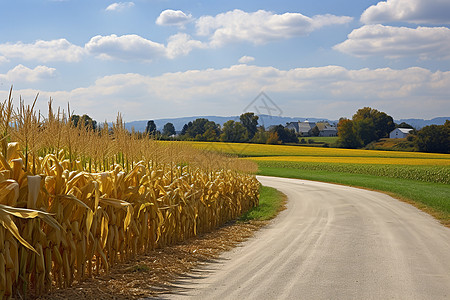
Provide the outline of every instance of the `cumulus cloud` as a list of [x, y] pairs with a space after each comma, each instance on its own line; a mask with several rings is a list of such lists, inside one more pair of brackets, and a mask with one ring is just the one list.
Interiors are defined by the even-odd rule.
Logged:
[[200, 41], [191, 39], [190, 35], [183, 33], [179, 33], [174, 35], [169, 38], [168, 43], [166, 49], [166, 56], [171, 59], [189, 54], [192, 50], [197, 48], [201, 49], [202, 48], [206, 48], [206, 45]]
[[177, 26], [183, 28], [185, 25], [193, 20], [191, 14], [187, 14], [180, 10], [174, 10], [168, 9], [161, 12], [161, 13], [157, 19], [156, 24], [164, 26]]
[[361, 22], [368, 24], [377, 23], [403, 21], [403, 22], [437, 24], [450, 24], [450, 1], [444, 0], [388, 0], [386, 1], [382, 1], [366, 9], [361, 16]]
[[46, 41], [39, 40], [31, 44], [27, 44], [20, 42], [14, 44], [8, 43], [0, 44], [0, 63], [8, 62], [10, 58], [17, 58], [25, 60], [41, 62], [59, 61], [72, 62], [77, 62], [81, 60], [83, 56], [88, 54], [96, 56], [102, 59], [106, 59], [110, 60], [114, 59], [126, 61], [130, 60], [143, 61], [151, 61], [154, 59], [163, 57], [171, 59], [182, 55], [186, 55], [196, 48], [205, 48], [208, 46], [201, 41], [193, 40], [189, 34], [179, 33], [168, 38], [167, 46], [161, 43], [155, 42], [135, 34], [118, 36], [114, 34], [107, 36], [98, 35], [91, 38], [83, 47], [74, 45], [69, 42], [65, 39]]
[[103, 36], [99, 35], [92, 38], [85, 46], [86, 50], [91, 54], [96, 55], [100, 58], [104, 59], [133, 60], [151, 61], [157, 58], [165, 57], [172, 59], [182, 55], [186, 55], [196, 48], [204, 48], [205, 46], [201, 41], [192, 40], [188, 34], [180, 33], [169, 37], [167, 45], [162, 44], [146, 39], [138, 35], [127, 35], [119, 36], [115, 35]]
[[324, 26], [345, 24], [351, 21], [351, 17], [344, 16], [324, 15], [320, 15], [308, 17], [298, 13], [275, 14], [264, 10], [260, 10], [256, 12], [250, 13], [237, 9], [213, 16], [204, 16], [198, 19], [196, 23], [197, 34], [201, 36], [210, 36], [210, 41], [212, 46], [221, 46], [228, 43], [238, 41], [249, 42], [255, 44], [264, 44], [274, 40], [290, 38], [297, 36], [305, 36], [312, 32]]
[[[275, 68], [241, 64], [221, 69], [190, 70], [183, 72], [167, 73], [157, 76], [146, 76], [138, 74], [119, 74], [102, 77], [90, 86], [67, 91], [40, 92], [41, 98], [46, 99], [51, 96], [55, 101], [55, 106], [60, 105], [65, 107], [68, 100], [75, 105], [71, 105], [75, 111], [87, 112], [97, 120], [114, 119], [118, 111], [123, 113], [125, 120], [149, 119], [149, 111], [153, 118], [177, 116], [214, 114], [219, 115], [238, 115], [263, 89], [280, 108], [291, 116], [319, 116], [338, 119], [343, 116], [350, 117], [358, 108], [369, 106], [384, 111], [396, 118], [412, 117], [431, 118], [450, 110], [450, 103], [448, 99], [448, 86], [450, 86], [450, 72], [432, 71], [418, 67], [399, 70], [389, 68], [352, 70], [339, 66], [328, 66], [312, 68], [296, 68], [285, 70]], [[33, 90], [18, 90], [15, 94], [20, 94], [26, 99], [32, 99], [37, 93]], [[5, 98], [8, 90], [0, 91], [0, 98]], [[39, 108], [44, 111], [46, 102], [43, 102]]]
[[104, 10], [109, 11], [121, 11], [128, 8], [134, 7], [134, 2], [118, 2], [111, 4]]
[[255, 59], [254, 57], [250, 56], [243, 56], [239, 59], [239, 63], [246, 64], [254, 61]]
[[33, 43], [28, 43], [28, 44], [20, 42], [14, 43], [6, 43], [0, 44], [0, 54], [7, 58], [18, 58], [26, 60], [31, 60], [41, 62], [57, 61], [74, 62], [80, 61], [85, 52], [83, 48], [72, 44], [65, 39], [59, 39], [47, 41], [39, 40]]
[[45, 66], [38, 66], [33, 69], [31, 69], [20, 64], [10, 70], [5, 74], [0, 74], [0, 80], [4, 80], [12, 83], [19, 82], [36, 82], [41, 80], [50, 78], [55, 76], [56, 69]]
[[103, 59], [135, 60], [143, 60], [150, 61], [157, 57], [163, 56], [165, 52], [165, 48], [163, 44], [157, 43], [137, 35], [128, 35], [118, 36], [114, 34], [107, 36], [98, 35], [91, 38], [89, 42], [85, 46], [86, 50], [90, 53], [98, 56]]
[[383, 56], [389, 58], [395, 58], [407, 56], [417, 56], [423, 59], [435, 58], [450, 59], [450, 29], [443, 27], [419, 27], [415, 29], [404, 27], [399, 27], [385, 26], [379, 24], [375, 25], [366, 25], [360, 28], [353, 30], [348, 36], [347, 40], [333, 47], [336, 50], [349, 54], [362, 57], [376, 55]]

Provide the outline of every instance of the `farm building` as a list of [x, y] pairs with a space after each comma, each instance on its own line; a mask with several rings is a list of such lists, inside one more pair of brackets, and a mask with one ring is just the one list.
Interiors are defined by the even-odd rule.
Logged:
[[330, 137], [337, 136], [337, 130], [336, 126], [332, 125], [327, 122], [319, 122], [315, 124], [318, 127], [319, 131], [319, 136], [324, 137]]
[[301, 136], [311, 136], [311, 130], [317, 125], [313, 122], [309, 122], [308, 120], [303, 121], [305, 122], [297, 121], [299, 122], [291, 122], [287, 124], [286, 128], [288, 129], [292, 129], [296, 132], [295, 133]]
[[297, 122], [291, 122], [286, 125], [286, 128], [289, 129], [294, 130], [296, 134], [297, 134], [304, 137], [312, 136], [312, 129], [316, 126], [318, 127], [319, 131], [319, 136], [325, 137], [336, 136], [337, 136], [337, 128], [333, 125], [331, 125], [327, 122], [320, 122], [316, 123], [307, 121], [306, 119], [304, 122], [299, 121]]
[[290, 130], [294, 130], [297, 135], [299, 132], [299, 125], [300, 121], [297, 122], [293, 122], [287, 123], [287, 126], [286, 124], [285, 128]]
[[389, 134], [389, 138], [393, 139], [396, 138], [406, 138], [413, 129], [405, 128], [396, 128]]

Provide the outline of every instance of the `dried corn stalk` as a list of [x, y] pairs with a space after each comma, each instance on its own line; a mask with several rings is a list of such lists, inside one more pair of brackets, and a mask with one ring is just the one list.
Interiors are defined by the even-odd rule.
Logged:
[[14, 115], [11, 98], [0, 105], [0, 119], [9, 121], [0, 123], [1, 142], [0, 161], [0, 298], [27, 297], [30, 293], [37, 295], [47, 292], [53, 288], [64, 288], [85, 277], [107, 272], [115, 263], [124, 261], [135, 255], [160, 247], [167, 246], [215, 228], [258, 204], [258, 181], [249, 172], [254, 170], [254, 164], [208, 152], [202, 152], [180, 143], [159, 142], [126, 131], [119, 116], [111, 131], [106, 126], [100, 131], [82, 127], [74, 128], [63, 114], [54, 114], [50, 106], [48, 118], [44, 120], [30, 107], [21, 106]]

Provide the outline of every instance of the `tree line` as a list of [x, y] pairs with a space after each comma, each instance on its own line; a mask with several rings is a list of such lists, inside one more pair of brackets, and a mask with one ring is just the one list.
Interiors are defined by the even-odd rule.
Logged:
[[407, 139], [417, 151], [423, 152], [446, 153], [450, 153], [450, 122], [448, 119], [444, 125], [430, 125], [417, 130], [410, 125], [406, 123], [395, 124], [392, 117], [383, 112], [368, 107], [364, 107], [356, 112], [351, 119], [341, 118], [338, 124], [338, 146], [345, 148], [361, 148], [366, 146], [370, 143], [381, 139], [389, 137], [389, 133], [396, 128], [406, 128], [413, 129]]
[[[411, 133], [407, 138], [416, 151], [443, 153], [450, 153], [450, 123], [448, 119], [444, 125], [431, 125], [418, 130], [414, 129], [411, 125], [405, 123], [395, 124], [393, 118], [385, 113], [369, 107], [365, 107], [358, 110], [351, 119], [341, 118], [337, 124], [338, 136], [337, 147], [348, 148], [363, 148], [375, 141], [388, 137], [390, 132], [396, 128], [409, 128], [413, 129]], [[252, 143], [267, 144], [292, 144], [299, 143], [299, 137], [294, 130], [290, 130], [282, 125], [272, 126], [267, 130], [258, 124], [259, 117], [253, 113], [249, 112], [240, 115], [239, 121], [230, 120], [221, 125], [204, 118], [199, 118], [184, 125], [179, 135], [177, 135], [173, 124], [169, 122], [164, 125], [162, 131], [157, 130], [156, 123], [152, 120], [148, 121], [144, 135], [159, 139], [169, 139], [199, 141]], [[96, 130], [98, 127], [97, 122], [87, 115], [72, 115], [70, 120], [74, 126], [82, 126]]]
[[[249, 112], [240, 115], [239, 121], [231, 120], [224, 123], [223, 126], [205, 118], [199, 118], [184, 125], [179, 135], [175, 139], [182, 140], [200, 141], [223, 142], [257, 143], [266, 144], [298, 143], [298, 139], [294, 131], [288, 130], [284, 126], [280, 125], [272, 127], [268, 130], [258, 124], [259, 117], [253, 113]], [[147, 122], [146, 133], [157, 138], [165, 139], [174, 138], [175, 130], [172, 123], [165, 124], [162, 132], [157, 131], [154, 121], [151, 120]], [[174, 128], [170, 131], [166, 130], [166, 127]]]

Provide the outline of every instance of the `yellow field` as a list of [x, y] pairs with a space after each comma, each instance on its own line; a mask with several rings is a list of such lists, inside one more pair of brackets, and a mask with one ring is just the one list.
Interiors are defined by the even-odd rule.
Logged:
[[446, 166], [450, 166], [450, 159], [440, 158], [442, 159], [428, 158], [427, 159], [421, 158], [409, 158], [377, 157], [349, 157], [337, 156], [333, 157], [331, 156], [327, 157], [323, 156], [268, 156], [270, 157], [264, 156], [266, 157], [252, 157], [247, 159], [259, 162], [257, 161], [277, 161], [292, 162], [327, 163], [365, 164], [397, 165], [425, 165]]
[[280, 156], [287, 156], [291, 157], [295, 156], [324, 157], [362, 157], [385, 158], [402, 158], [425, 159], [434, 159], [429, 163], [433, 164], [442, 159], [447, 161], [443, 163], [439, 163], [439, 165], [447, 165], [450, 158], [450, 154], [423, 153], [417, 152], [386, 151], [370, 150], [333, 148], [311, 147], [297, 146], [277, 145], [255, 144], [231, 143], [205, 142], [183, 142], [191, 145], [196, 148], [232, 154], [244, 157]]

